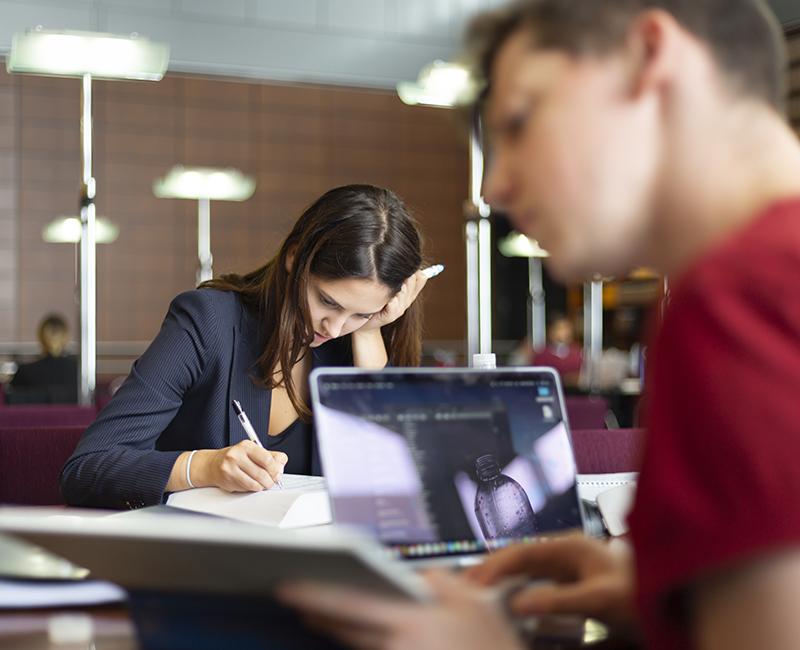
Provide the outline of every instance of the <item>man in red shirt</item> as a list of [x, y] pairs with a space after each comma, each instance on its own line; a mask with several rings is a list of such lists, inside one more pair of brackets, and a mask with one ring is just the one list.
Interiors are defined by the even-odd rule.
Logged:
[[[516, 574], [551, 577], [554, 583], [521, 591], [510, 604], [517, 614], [574, 613], [593, 615], [646, 642], [647, 647], [705, 650], [780, 650], [800, 647], [800, 388], [800, 145], [781, 113], [785, 64], [779, 26], [760, 0], [527, 0], [478, 19], [471, 31], [486, 89], [482, 109], [489, 145], [490, 170], [485, 191], [490, 203], [509, 212], [517, 227], [550, 251], [549, 271], [563, 281], [579, 280], [595, 272], [614, 276], [640, 264], [657, 268], [672, 277], [672, 301], [651, 347], [648, 413], [649, 437], [631, 524], [632, 550], [578, 537], [509, 549], [493, 556], [470, 577], [482, 585]], [[287, 599], [347, 625], [334, 628], [341, 637], [360, 647], [516, 647], [496, 608], [480, 600], [480, 590], [462, 579], [438, 574], [431, 579], [440, 599], [429, 607], [399, 604], [355, 593], [308, 587], [288, 591]]]

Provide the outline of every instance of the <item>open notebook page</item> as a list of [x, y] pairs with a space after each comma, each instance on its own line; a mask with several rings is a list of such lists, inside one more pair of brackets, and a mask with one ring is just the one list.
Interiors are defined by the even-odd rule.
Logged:
[[229, 493], [217, 488], [199, 488], [173, 493], [167, 501], [167, 505], [178, 508], [215, 515], [247, 522], [283, 528], [293, 528], [322, 525], [331, 523], [331, 515], [325, 481], [322, 477], [286, 474], [282, 480], [284, 489], [275, 488], [255, 493]]

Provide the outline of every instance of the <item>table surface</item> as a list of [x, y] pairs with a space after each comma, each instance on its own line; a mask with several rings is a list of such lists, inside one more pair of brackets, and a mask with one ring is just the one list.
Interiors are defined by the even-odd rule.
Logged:
[[[83, 645], [61, 645], [50, 643], [48, 635], [48, 624], [52, 616], [67, 614], [82, 614], [89, 615], [93, 622], [94, 632], [92, 650], [138, 650], [139, 646], [127, 609], [123, 606], [104, 606], [89, 608], [80, 608], [64, 610], [0, 610], [0, 650], [58, 650], [87, 648]], [[635, 646], [606, 639], [591, 640], [598, 635], [589, 626], [584, 641], [549, 641], [543, 642], [534, 638], [533, 645], [537, 650], [577, 650], [581, 648], [589, 648], [593, 650], [635, 650]]]
[[[48, 636], [48, 625], [53, 616], [65, 614], [80, 614], [91, 616], [94, 632], [93, 643], [88, 646], [94, 650], [134, 650], [139, 648], [133, 624], [128, 610], [124, 604], [48, 609], [30, 609], [22, 610], [0, 609], [0, 650], [13, 648], [17, 650], [71, 649], [86, 648], [86, 645], [61, 645], [51, 643]], [[590, 648], [594, 650], [630, 650], [631, 646], [608, 640], [603, 627], [588, 621], [581, 639], [580, 628], [573, 625], [571, 630], [565, 637], [559, 627], [559, 641], [544, 640], [541, 634], [535, 633], [530, 637], [536, 650], [576, 650], [580, 648]], [[156, 507], [114, 516], [135, 517], [158, 517], [160, 508]], [[330, 532], [331, 527], [322, 526], [309, 530], [309, 534], [323, 537]], [[12, 558], [13, 553], [5, 553], [12, 564], [19, 566], [19, 553]], [[17, 550], [30, 552], [36, 548], [23, 543], [24, 549]], [[10, 539], [5, 537], [6, 551], [13, 550], [9, 545]], [[545, 631], [555, 629], [551, 626], [545, 626]], [[4, 564], [0, 562], [0, 570]]]
[[12, 649], [17, 650], [64, 650], [68, 648], [83, 648], [87, 646], [54, 644], [49, 641], [48, 624], [51, 618], [56, 615], [81, 613], [91, 616], [94, 630], [93, 643], [92, 648], [98, 650], [135, 650], [139, 648], [132, 623], [126, 609], [120, 606], [109, 606], [84, 609], [56, 610], [0, 610], [0, 650]]

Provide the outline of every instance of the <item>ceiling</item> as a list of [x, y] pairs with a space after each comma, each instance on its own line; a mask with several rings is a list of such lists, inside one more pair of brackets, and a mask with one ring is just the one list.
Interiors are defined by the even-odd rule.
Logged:
[[[10, 49], [12, 34], [40, 25], [50, 29], [104, 31], [123, 34], [133, 32], [171, 44], [170, 70], [289, 81], [306, 81], [393, 89], [397, 81], [415, 78], [421, 67], [433, 60], [452, 58], [458, 51], [465, 23], [476, 12], [503, 4], [503, 0], [0, 0], [0, 55]], [[787, 24], [800, 23], [800, 0], [769, 0], [782, 21]]]

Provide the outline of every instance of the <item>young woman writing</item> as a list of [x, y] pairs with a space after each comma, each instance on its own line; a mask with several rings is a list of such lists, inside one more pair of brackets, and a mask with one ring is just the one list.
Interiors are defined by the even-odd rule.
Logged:
[[[283, 473], [320, 473], [308, 407], [308, 376], [313, 366], [348, 365], [378, 369], [389, 363], [402, 366], [419, 364], [421, 344], [420, 311], [415, 299], [427, 281], [421, 268], [421, 239], [417, 226], [400, 199], [388, 190], [366, 185], [350, 185], [328, 191], [303, 213], [273, 259], [247, 275], [224, 275], [174, 298], [158, 335], [134, 366], [124, 384], [84, 435], [61, 473], [61, 489], [70, 505], [134, 508], [161, 503], [166, 493], [201, 486], [216, 486], [229, 491], [256, 491], [272, 487]], [[239, 401], [251, 420], [264, 448], [249, 440], [229, 404]]]

